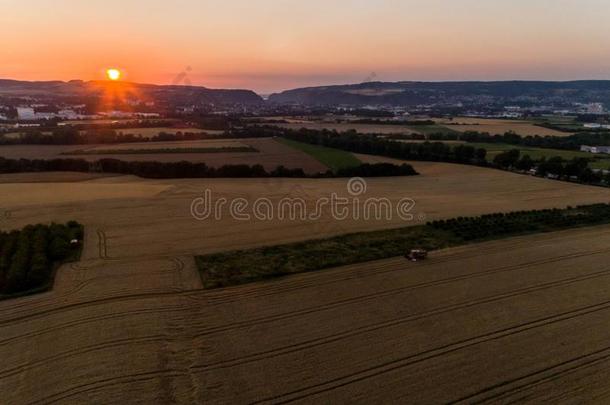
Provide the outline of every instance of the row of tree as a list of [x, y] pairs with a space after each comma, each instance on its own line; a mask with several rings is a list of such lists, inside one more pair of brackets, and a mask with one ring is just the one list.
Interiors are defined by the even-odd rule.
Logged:
[[468, 143], [497, 143], [540, 148], [570, 150], [579, 150], [582, 145], [610, 146], [610, 131], [584, 131], [565, 136], [545, 136], [533, 135], [523, 136], [511, 131], [505, 133], [500, 135], [492, 135], [486, 132], [470, 131], [466, 131], [462, 133], [456, 132], [441, 132], [424, 135], [420, 134], [396, 134], [382, 135], [387, 138], [392, 139], [442, 141], [453, 141], [457, 140], [464, 141]]
[[459, 217], [454, 219], [433, 221], [427, 224], [434, 228], [449, 232], [455, 236], [465, 241], [480, 240], [506, 235], [540, 232], [546, 232], [580, 226], [608, 223], [610, 222], [610, 204], [596, 204], [574, 207], [569, 207], [565, 209], [551, 209], [492, 214], [473, 217]]
[[567, 179], [576, 180], [583, 183], [600, 183], [609, 179], [600, 172], [594, 172], [589, 166], [591, 159], [585, 158], [575, 158], [568, 160], [558, 156], [548, 158], [544, 157], [538, 160], [534, 160], [528, 155], [522, 155], [519, 150], [515, 149], [501, 153], [494, 158], [494, 165], [499, 168], [507, 170], [528, 171], [532, 169], [536, 169], [536, 174], [542, 176], [552, 176], [561, 179]]
[[136, 161], [126, 161], [114, 159], [102, 159], [92, 162], [81, 159], [52, 159], [48, 160], [8, 159], [0, 157], [0, 173], [40, 172], [53, 171], [68, 171], [128, 174], [146, 178], [259, 178], [272, 177], [295, 178], [318, 177], [349, 177], [358, 176], [365, 177], [400, 176], [416, 175], [417, 173], [410, 165], [404, 164], [400, 166], [386, 163], [376, 164], [365, 164], [351, 168], [347, 168], [335, 173], [331, 171], [314, 175], [308, 175], [300, 168], [290, 169], [283, 166], [279, 166], [269, 172], [261, 165], [225, 165], [217, 168], [211, 167], [203, 163], [195, 163], [186, 161], [176, 162]]
[[[575, 158], [569, 161], [559, 156], [534, 160], [528, 155], [521, 156], [521, 152], [517, 149], [507, 151], [496, 156], [491, 164], [486, 161], [487, 151], [483, 148], [475, 148], [467, 144], [452, 145], [441, 142], [400, 142], [378, 136], [358, 134], [350, 131], [341, 133], [328, 130], [311, 130], [307, 129], [295, 130], [264, 126], [247, 128], [251, 133], [257, 136], [280, 136], [302, 142], [330, 147], [360, 153], [366, 153], [408, 160], [438, 161], [494, 167], [505, 170], [529, 171], [536, 168], [536, 174], [543, 176], [552, 176], [559, 179], [577, 181], [589, 184], [610, 184], [610, 176], [592, 170], [589, 166], [591, 159], [585, 158]], [[508, 132], [502, 139], [522, 138], [514, 134]]]
[[19, 137], [0, 137], [0, 145], [14, 145], [18, 144], [35, 145], [70, 145], [93, 144], [104, 144], [152, 142], [185, 141], [211, 139], [218, 137], [218, 136], [209, 135], [202, 131], [193, 132], [197, 130], [173, 133], [160, 132], [156, 135], [151, 137], [147, 137], [137, 134], [126, 133], [112, 129], [92, 129], [85, 131], [80, 131], [72, 127], [55, 128], [50, 134], [36, 130], [30, 130], [21, 134]]
[[[0, 232], [0, 294], [5, 295], [17, 294], [27, 291], [48, 287], [52, 279], [55, 268], [59, 264], [74, 257], [80, 248], [83, 237], [83, 226], [73, 221], [63, 225], [58, 224], [44, 225], [31, 225], [17, 231], [7, 232]], [[77, 239], [79, 243], [70, 243]]]
[[283, 137], [300, 142], [329, 147], [357, 153], [372, 154], [407, 160], [436, 161], [482, 165], [486, 165], [486, 149], [476, 148], [465, 144], [451, 145], [440, 142], [398, 142], [374, 136], [368, 136], [349, 131], [340, 133], [336, 131], [303, 129], [297, 130], [268, 126], [254, 126], [234, 133], [235, 136], [240, 136], [241, 132], [249, 132], [251, 136], [270, 137]]

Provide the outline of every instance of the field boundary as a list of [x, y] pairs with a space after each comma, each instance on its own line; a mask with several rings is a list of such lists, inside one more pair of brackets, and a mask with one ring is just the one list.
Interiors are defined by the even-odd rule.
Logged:
[[205, 289], [213, 289], [262, 281], [283, 276], [384, 259], [405, 255], [412, 248], [422, 248], [429, 251], [512, 237], [606, 224], [610, 223], [610, 204], [595, 204], [561, 209], [550, 209], [491, 214], [474, 217], [460, 217], [452, 219], [429, 222], [429, 224], [388, 230], [349, 234], [325, 239], [318, 239], [288, 244], [196, 256], [195, 260]]

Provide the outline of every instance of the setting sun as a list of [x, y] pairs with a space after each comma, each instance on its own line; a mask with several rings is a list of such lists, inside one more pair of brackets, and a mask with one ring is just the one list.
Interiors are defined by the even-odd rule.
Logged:
[[120, 70], [113, 68], [109, 69], [108, 68], [106, 72], [108, 79], [109, 79], [113, 81], [119, 80], [121, 78], [121, 74]]

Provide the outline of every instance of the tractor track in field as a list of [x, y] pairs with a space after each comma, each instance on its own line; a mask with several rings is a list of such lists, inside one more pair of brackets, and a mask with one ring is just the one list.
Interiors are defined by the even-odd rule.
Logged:
[[[470, 308], [520, 296], [531, 293], [568, 285], [597, 278], [610, 276], [610, 269], [589, 275], [574, 277], [558, 281], [515, 290], [475, 300], [463, 302], [433, 309], [432, 310], [400, 317], [350, 330], [298, 343], [267, 351], [229, 360], [193, 367], [200, 370], [213, 370], [219, 368], [225, 368], [275, 357], [298, 351], [336, 342], [345, 339], [387, 328], [393, 327], [420, 320], [433, 316], [449, 313], [453, 311]], [[196, 337], [207, 336], [200, 334]]]
[[[340, 267], [339, 269], [349, 268], [353, 270], [349, 275], [339, 274], [326, 277], [323, 281], [314, 279], [313, 275], [323, 270], [301, 273], [297, 275], [311, 275], [312, 280], [297, 280], [293, 282], [288, 281], [279, 285], [273, 285], [269, 282], [266, 289], [260, 288], [260, 284], [253, 284], [250, 288], [246, 285], [226, 288], [221, 290], [217, 293], [213, 290], [206, 302], [210, 305], [221, 305], [243, 299], [253, 299], [311, 288], [317, 288], [324, 286], [367, 277], [372, 277], [396, 271], [396, 264], [407, 266], [411, 264], [405, 262], [403, 258], [393, 258], [369, 262], [365, 264], [359, 263]], [[539, 265], [571, 259], [606, 253], [610, 252], [610, 248], [567, 254], [541, 260], [528, 262], [482, 271], [426, 283], [426, 286], [440, 284], [449, 281], [479, 277], [484, 275], [519, 269], [524, 266]], [[455, 255], [448, 257], [438, 258], [417, 264], [412, 269], [422, 269], [444, 263], [448, 263], [456, 259]], [[475, 254], [459, 256], [460, 259], [468, 259], [481, 256], [486, 251], [480, 251]], [[489, 251], [497, 252], [496, 248]]]
[[100, 229], [97, 229], [98, 242], [99, 258], [102, 259], [109, 259], [108, 252], [107, 240], [107, 236], [104, 230]]
[[460, 350], [490, 341], [500, 339], [532, 330], [577, 318], [605, 310], [610, 310], [610, 300], [601, 303], [558, 314], [533, 321], [491, 332], [429, 350], [390, 361], [362, 370], [323, 382], [298, 389], [282, 394], [251, 402], [253, 404], [271, 403], [282, 404], [304, 399], [331, 391], [359, 382], [380, 376], [387, 373], [395, 371]]
[[[257, 325], [264, 322], [272, 322], [292, 318], [317, 312], [329, 310], [357, 303], [365, 302], [423, 288], [433, 287], [439, 285], [452, 283], [502, 272], [517, 270], [525, 266], [541, 265], [565, 260], [569, 258], [576, 258], [610, 251], [610, 248], [582, 253], [563, 255], [541, 260], [532, 261], [518, 265], [504, 266], [485, 271], [416, 284], [344, 299], [330, 303], [295, 311], [251, 319], [247, 321], [236, 322], [211, 328], [202, 332], [201, 336]], [[22, 316], [0, 321], [0, 325], [5, 325], [49, 315], [55, 313], [94, 306], [149, 298], [159, 298], [171, 296], [185, 296], [196, 301], [203, 301], [208, 305], [212, 302], [218, 305], [213, 299], [209, 299], [208, 293], [215, 294], [214, 290], [209, 291], [197, 289], [158, 293], [128, 294], [71, 304], [39, 311], [35, 314]], [[396, 263], [392, 262], [382, 265], [382, 273], [396, 271]], [[330, 284], [364, 277], [359, 273], [358, 275], [331, 281]], [[24, 303], [25, 307], [31, 308], [31, 303]], [[379, 272], [374, 272], [368, 276], [376, 276]], [[183, 268], [180, 260], [181, 265], [175, 265], [179, 268]], [[433, 262], [421, 263], [431, 265]], [[81, 285], [76, 291], [85, 287]], [[66, 297], [73, 292], [61, 296]], [[292, 287], [287, 291], [293, 291]]]
[[[463, 397], [451, 402], [451, 404], [467, 403], [470, 404], [479, 404], [494, 400], [495, 401], [508, 397], [516, 392], [556, 380], [567, 375], [572, 374], [583, 369], [597, 365], [604, 362], [610, 361], [610, 345], [599, 350], [582, 355], [519, 377], [504, 381], [486, 388], [470, 395]], [[534, 380], [523, 383], [523, 381], [533, 379]]]
[[[397, 326], [402, 324], [453, 311], [472, 307], [522, 295], [587, 280], [610, 275], [610, 269], [605, 271], [583, 276], [579, 276], [527, 288], [518, 289], [493, 296], [447, 306], [424, 312], [401, 317], [324, 337], [272, 350], [222, 362], [197, 366], [193, 366], [193, 370], [203, 370], [207, 371], [219, 368], [230, 367], [298, 351], [314, 347], [323, 344], [327, 344], [351, 337], [389, 327]], [[26, 335], [22, 335], [0, 341], [0, 344], [6, 344], [19, 339], [37, 337], [49, 332], [60, 330], [65, 330], [69, 327], [80, 326], [87, 323], [149, 313], [176, 312], [187, 310], [183, 305], [171, 308], [160, 308], [152, 310], [129, 311], [124, 313], [83, 319], [64, 324]], [[71, 350], [40, 361], [39, 363], [56, 360], [65, 356], [72, 356], [94, 350], [94, 346]], [[4, 373], [9, 371], [0, 371], [0, 377], [5, 377]], [[203, 336], [194, 333], [195, 338]]]
[[[225, 331], [233, 329], [246, 327], [262, 323], [286, 319], [335, 308], [382, 298], [410, 291], [471, 279], [504, 272], [508, 272], [521, 269], [525, 266], [531, 266], [547, 264], [562, 261], [571, 258], [576, 258], [589, 256], [595, 254], [610, 252], [610, 249], [601, 249], [603, 250], [591, 251], [586, 253], [558, 256], [548, 259], [533, 261], [517, 265], [503, 266], [489, 270], [452, 277], [442, 279], [429, 282], [414, 284], [350, 298], [345, 299], [304, 309], [285, 313], [250, 319], [246, 321], [232, 323], [211, 328], [202, 333], [202, 336], [207, 334]], [[383, 265], [382, 273], [397, 271], [394, 262]], [[361, 279], [364, 275], [359, 275], [355, 277], [342, 278], [341, 280], [333, 280], [332, 283], [351, 280], [356, 278]], [[380, 273], [375, 273], [368, 276], [374, 276]], [[427, 264], [431, 265], [432, 261]]]

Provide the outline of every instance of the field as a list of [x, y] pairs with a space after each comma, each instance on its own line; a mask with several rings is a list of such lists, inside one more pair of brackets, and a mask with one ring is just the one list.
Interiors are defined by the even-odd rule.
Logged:
[[575, 158], [599, 158], [602, 156], [586, 152], [567, 150], [557, 149], [539, 148], [515, 145], [496, 143], [467, 143], [467, 145], [479, 148], [485, 148], [488, 152], [487, 157], [491, 160], [500, 153], [510, 150], [517, 149], [521, 151], [521, 155], [528, 155], [533, 159], [548, 158], [558, 156], [569, 160]]
[[[606, 280], [610, 227], [526, 237], [436, 252], [427, 263], [411, 264], [397, 258], [216, 291], [204, 291], [192, 255], [290, 242], [340, 234], [409, 225], [400, 219], [334, 221], [326, 210], [320, 221], [243, 221], [231, 219], [225, 206], [221, 220], [196, 221], [191, 215], [191, 202], [209, 188], [214, 199], [243, 197], [249, 201], [265, 196], [275, 202], [288, 196], [304, 198], [311, 207], [317, 199], [335, 192], [348, 197], [345, 179], [253, 179], [145, 180], [127, 176], [88, 179], [49, 173], [37, 184], [38, 174], [0, 177], [0, 223], [5, 230], [31, 223], [76, 220], [85, 225], [86, 234], [82, 262], [60, 268], [52, 292], [0, 303], [0, 389], [5, 403], [193, 403], [283, 402], [290, 399], [305, 402], [372, 402], [446, 402], [476, 395], [473, 399], [506, 394], [550, 395], [558, 386], [567, 395], [607, 395], [607, 368], [602, 367], [608, 338], [608, 290]], [[438, 163], [414, 162], [419, 177], [367, 179], [367, 197], [414, 198], [417, 225], [421, 220], [610, 201], [610, 190], [558, 182], [475, 167]], [[586, 393], [569, 390], [577, 381], [588, 384]], [[562, 374], [569, 369], [572, 380]]]
[[203, 291], [192, 264], [183, 260], [143, 259], [139, 262], [109, 260], [87, 261], [62, 270], [51, 293], [0, 304], [0, 326], [2, 333], [0, 380], [5, 403], [59, 402], [212, 403], [348, 402], [359, 401], [446, 403], [457, 400], [528, 400], [533, 403], [555, 397], [582, 402], [608, 400], [608, 323], [610, 315], [607, 260], [610, 228], [606, 227], [519, 238], [436, 252], [427, 263], [412, 264], [398, 258], [291, 277], [283, 280], [209, 292]]
[[445, 119], [437, 120], [438, 124], [443, 125], [453, 130], [461, 132], [472, 131], [489, 133], [493, 135], [501, 135], [507, 132], [512, 131], [523, 136], [534, 135], [547, 136], [545, 135], [556, 136], [568, 136], [573, 133], [559, 131], [537, 126], [532, 122], [528, 121], [503, 119], [495, 119], [473, 118], [459, 117], [451, 120]]
[[368, 124], [364, 124], [344, 122], [337, 123], [331, 122], [317, 122], [312, 121], [306, 122], [280, 124], [274, 124], [274, 125], [289, 129], [298, 130], [303, 128], [317, 130], [321, 130], [325, 129], [330, 130], [334, 130], [338, 132], [344, 132], [354, 130], [363, 134], [406, 134], [419, 133], [419, 131], [410, 127], [398, 125]]
[[[119, 152], [115, 154], [109, 153], [73, 156], [76, 158], [94, 161], [103, 158], [110, 158], [133, 161], [156, 161], [167, 162], [180, 161], [205, 162], [208, 166], [215, 167], [231, 164], [263, 165], [267, 170], [272, 170], [281, 165], [291, 169], [303, 168], [306, 173], [314, 174], [327, 171], [327, 167], [312, 157], [303, 152], [283, 144], [271, 138], [250, 138], [252, 139], [216, 140], [140, 143], [134, 143], [111, 145], [93, 145], [89, 146], [77, 145], [16, 145], [0, 146], [0, 156], [12, 159], [24, 158], [29, 159], [41, 159], [68, 158], [67, 154], [84, 149], [88, 150], [137, 149], [150, 148], [151, 152], [126, 155]], [[256, 149], [258, 153], [250, 152], [200, 153], [155, 153], [154, 149], [158, 148], [165, 149], [184, 148], [233, 147], [250, 147]]]
[[352, 153], [337, 149], [303, 143], [283, 138], [279, 141], [293, 148], [303, 151], [334, 171], [345, 168], [359, 166], [361, 163]]
[[142, 142], [105, 145], [98, 145], [91, 147], [82, 148], [86, 150], [127, 150], [131, 149], [148, 150], [153, 151], [157, 149], [173, 149], [182, 148], [186, 149], [203, 148], [211, 148], [248, 147], [246, 144], [237, 139], [223, 139], [221, 140], [204, 140], [182, 141], [154, 142]]
[[499, 154], [510, 150], [517, 149], [521, 151], [521, 156], [528, 155], [533, 159], [536, 160], [543, 158], [549, 158], [558, 156], [568, 160], [575, 158], [585, 158], [594, 159], [596, 160], [589, 165], [593, 168], [601, 168], [606, 169], [610, 167], [610, 160], [607, 156], [585, 152], [568, 150], [555, 149], [539, 148], [515, 145], [494, 143], [468, 143], [467, 145], [479, 148], [483, 148], [487, 150], [487, 160], [492, 161]]
[[207, 130], [192, 128], [183, 128], [161, 127], [157, 127], [153, 128], [112, 128], [118, 133], [138, 135], [146, 138], [150, 138], [155, 136], [162, 132], [169, 134], [175, 134], [179, 132], [184, 133], [202, 133], [204, 132], [210, 134], [221, 134], [225, 131]]
[[573, 133], [559, 131], [552, 129], [537, 126], [534, 121], [530, 121], [506, 119], [493, 119], [458, 117], [451, 119], [435, 119], [436, 125], [404, 125], [364, 124], [346, 121], [339, 122], [327, 121], [304, 121], [276, 124], [272, 124], [289, 129], [299, 129], [304, 128], [318, 130], [326, 129], [341, 132], [353, 130], [363, 134], [414, 134], [427, 135], [441, 133], [450, 133], [472, 131], [489, 133], [493, 135], [513, 131], [522, 136], [535, 135], [567, 136]]

